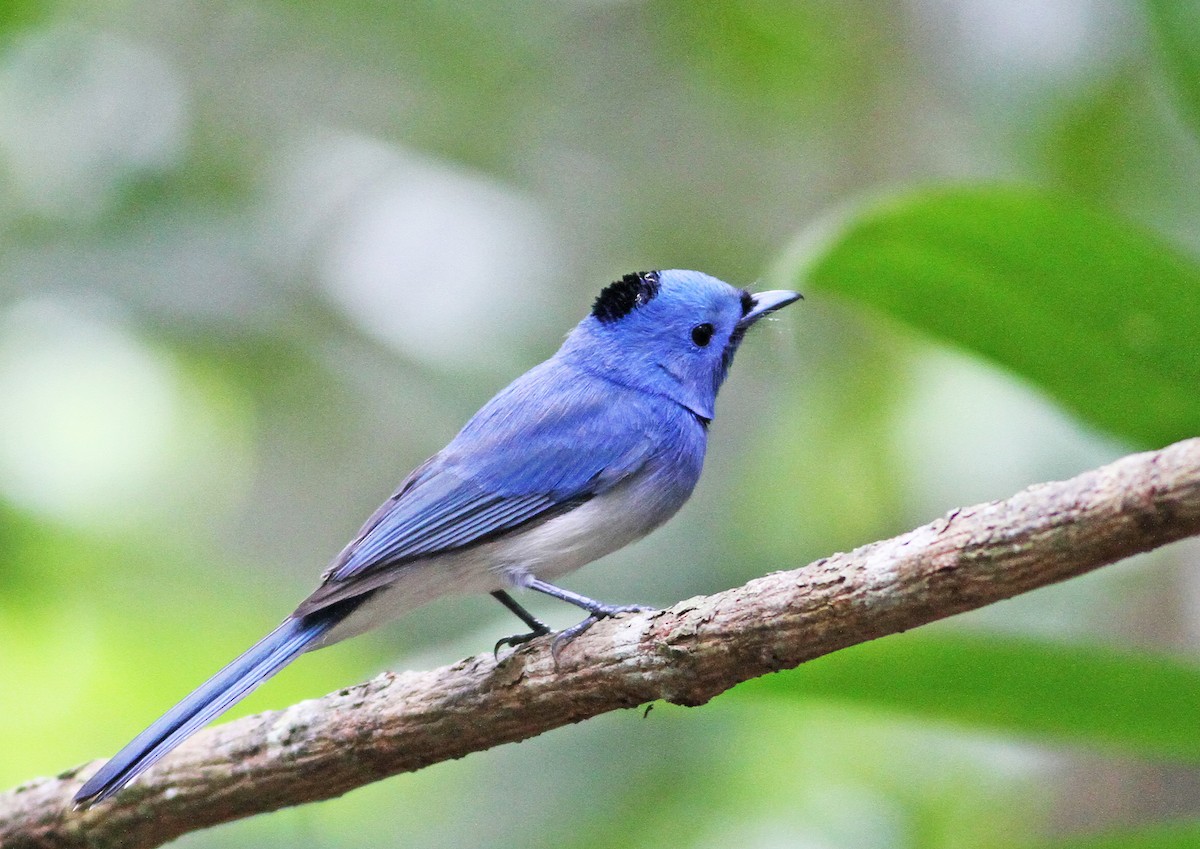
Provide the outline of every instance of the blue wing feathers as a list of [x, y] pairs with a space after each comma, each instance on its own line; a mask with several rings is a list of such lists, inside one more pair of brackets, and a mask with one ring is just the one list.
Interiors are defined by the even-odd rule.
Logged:
[[506, 499], [496, 497], [481, 504], [480, 509], [464, 519], [449, 525], [438, 526], [438, 533], [422, 538], [418, 543], [405, 547], [405, 553], [410, 556], [453, 549], [477, 541], [484, 536], [497, 530], [513, 527], [542, 512], [544, 508], [554, 503], [552, 499], [541, 496], [526, 496]]
[[352, 547], [353, 557], [333, 575], [339, 578], [354, 571], [349, 561], [364, 562], [393, 558], [395, 545], [402, 540], [415, 540], [447, 524], [457, 521], [462, 515], [478, 508], [478, 493], [460, 485], [457, 492], [450, 486], [457, 483], [443, 474], [427, 486], [416, 485], [404, 495], [404, 502], [413, 507], [422, 506], [426, 509], [397, 510], [394, 501], [390, 510], [377, 519], [358, 544]]
[[460, 487], [468, 497], [464, 504], [444, 513], [434, 504], [401, 502], [408, 510], [396, 509], [393, 514], [381, 519], [359, 545], [350, 550], [344, 560], [330, 575], [330, 579], [336, 581], [344, 580], [373, 565], [385, 563], [391, 564], [453, 549], [476, 542], [481, 537], [526, 521], [554, 503], [553, 499], [543, 496], [529, 496], [508, 499], [483, 492], [463, 482]]
[[[559, 364], [546, 363], [521, 377], [481, 409], [446, 448], [414, 474], [377, 513], [326, 574], [329, 583], [346, 581], [376, 567], [389, 566], [473, 545], [531, 521], [562, 512], [602, 492], [637, 470], [656, 450], [669, 413], [659, 399], [637, 393]], [[335, 599], [346, 595], [328, 588], [312, 597]]]
[[661, 416], [670, 412], [659, 399], [620, 386], [551, 360], [525, 374], [483, 407], [443, 452], [451, 468], [465, 467], [471, 478], [486, 489], [506, 496], [538, 493], [570, 498], [585, 490], [617, 482], [636, 469], [653, 447]]

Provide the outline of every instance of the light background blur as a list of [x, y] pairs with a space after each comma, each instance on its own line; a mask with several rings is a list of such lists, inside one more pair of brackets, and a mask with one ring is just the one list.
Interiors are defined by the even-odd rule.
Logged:
[[[25, 0], [0, 13], [0, 787], [107, 755], [286, 614], [376, 504], [503, 384], [551, 353], [603, 284], [632, 269], [695, 267], [748, 287], [805, 286], [772, 271], [847, 207], [897, 190], [961, 180], [1011, 180], [1076, 196], [1200, 251], [1200, 157], [1166, 90], [1142, 6], [1134, 2], [964, 0], [888, 2], [381, 2], [292, 3], [263, 0]], [[1047, 739], [969, 728], [825, 697], [784, 699], [755, 691], [725, 695], [704, 708], [622, 712], [308, 806], [188, 836], [178, 846], [645, 847], [1003, 847], [1200, 814], [1200, 770]], [[905, 530], [950, 509], [1079, 472], [1128, 452], [1132, 446], [1087, 430], [1019, 380], [838, 299], [813, 292], [747, 341], [721, 397], [704, 480], [685, 511], [653, 537], [568, 579], [571, 588], [611, 601], [664, 605]], [[932, 628], [1192, 654], [1200, 640], [1198, 546], [1186, 543]], [[392, 668], [427, 668], [484, 650], [520, 625], [489, 598], [440, 602], [380, 632], [300, 660], [236, 711], [280, 708]], [[575, 621], [575, 611], [528, 599], [556, 627]]]

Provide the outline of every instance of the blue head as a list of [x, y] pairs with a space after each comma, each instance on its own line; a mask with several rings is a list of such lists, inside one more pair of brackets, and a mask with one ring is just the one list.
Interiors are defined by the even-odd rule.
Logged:
[[758, 319], [800, 298], [799, 294], [785, 290], [753, 294], [696, 271], [668, 270], [629, 274], [605, 288], [596, 300], [590, 315], [577, 326], [565, 342], [559, 356], [588, 371], [601, 374], [621, 384], [670, 398], [705, 419], [712, 420], [716, 396], [743, 336]]

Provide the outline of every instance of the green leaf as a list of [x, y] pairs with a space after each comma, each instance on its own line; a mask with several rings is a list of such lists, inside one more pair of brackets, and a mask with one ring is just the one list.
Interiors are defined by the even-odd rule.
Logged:
[[1059, 842], [1044, 844], [1044, 849], [1194, 849], [1200, 845], [1200, 822], [1173, 822], [1132, 829], [1115, 830], [1099, 834], [1073, 838]]
[[1185, 114], [1191, 121], [1194, 128], [1200, 129], [1200, 5], [1190, 0], [1146, 0], [1146, 7], [1152, 33], [1156, 38], [1168, 76], [1174, 85], [1175, 93]]
[[850, 220], [815, 256], [804, 257], [805, 268], [784, 270], [805, 287], [844, 294], [945, 341], [984, 355], [1035, 383], [1089, 423], [1144, 445], [1160, 445], [1200, 433], [1200, 264], [1130, 224], [1065, 199], [1010, 187], [967, 187], [911, 195], [867, 210]]
[[50, 19], [60, 4], [51, 0], [5, 0], [0, 6], [0, 47], [7, 47], [10, 40], [17, 35]]
[[860, 645], [803, 664], [798, 670], [745, 683], [737, 691], [744, 695], [814, 698], [853, 703], [891, 712], [1042, 739], [1118, 749], [1128, 753], [1191, 762], [1200, 761], [1200, 668], [1165, 657], [996, 635], [914, 632]]

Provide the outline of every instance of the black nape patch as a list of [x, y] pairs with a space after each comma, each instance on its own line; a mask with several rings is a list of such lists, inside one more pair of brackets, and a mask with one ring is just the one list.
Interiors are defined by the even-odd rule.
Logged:
[[744, 318], [753, 308], [755, 303], [753, 296], [746, 290], [742, 290], [740, 295], [742, 314]]
[[660, 287], [658, 271], [648, 271], [628, 274], [604, 288], [595, 301], [591, 312], [601, 323], [609, 323], [619, 320], [636, 308], [643, 306], [657, 296]]

